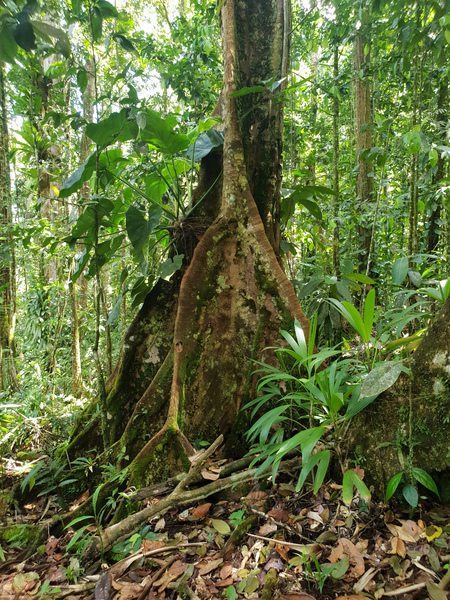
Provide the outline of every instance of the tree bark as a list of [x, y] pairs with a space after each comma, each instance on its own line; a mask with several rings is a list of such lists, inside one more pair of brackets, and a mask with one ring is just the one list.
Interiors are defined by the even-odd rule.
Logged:
[[420, 345], [407, 365], [413, 371], [411, 380], [406, 374], [402, 374], [393, 387], [384, 393], [352, 420], [348, 438], [351, 449], [364, 459], [365, 479], [375, 487], [377, 494], [384, 491], [389, 478], [403, 470], [407, 481], [413, 467], [419, 467], [432, 474], [450, 472], [450, 455], [448, 451], [448, 441], [450, 437], [450, 295], [442, 309], [429, 327]]
[[[186, 468], [195, 440], [213, 440], [219, 434], [227, 435], [227, 452], [237, 455], [243, 451], [243, 434], [247, 427], [246, 416], [238, 417], [241, 406], [255, 394], [254, 359], [261, 359], [264, 348], [282, 343], [279, 331], [291, 327], [296, 317], [308, 335], [309, 325], [301, 310], [293, 288], [277, 259], [279, 243], [279, 192], [281, 183], [282, 137], [282, 106], [279, 97], [288, 64], [290, 9], [288, 1], [274, 0], [251, 2], [227, 0], [222, 9], [224, 64], [223, 112], [225, 140], [222, 154], [212, 154], [203, 159], [200, 181], [196, 196], [201, 197], [222, 172], [222, 178], [203, 201], [195, 218], [183, 222], [183, 228], [193, 234], [177, 242], [185, 245], [186, 264], [171, 283], [160, 280], [150, 293], [126, 335], [123, 354], [108, 384], [109, 442], [112, 456], [129, 455], [129, 482], [139, 487]], [[98, 425], [94, 419], [89, 427], [81, 422], [75, 431], [70, 452], [76, 453], [95, 440]], [[241, 88], [253, 86], [272, 79], [281, 82], [275, 90], [233, 98], [229, 96]], [[274, 360], [269, 350], [263, 358]]]
[[0, 62], [0, 222], [3, 240], [0, 249], [0, 391], [6, 390], [10, 385], [13, 389], [17, 386], [14, 355], [15, 303], [15, 264], [14, 243], [10, 228], [11, 222], [10, 205], [11, 201], [10, 194], [9, 136], [8, 130], [5, 82], [5, 76], [3, 66]]
[[369, 38], [365, 30], [368, 20], [368, 7], [365, 6], [363, 13], [361, 29], [356, 32], [355, 49], [355, 114], [356, 136], [356, 159], [358, 166], [356, 181], [356, 196], [358, 220], [358, 260], [360, 269], [365, 267], [369, 255], [371, 240], [370, 218], [367, 214], [368, 204], [372, 200], [373, 188], [373, 176], [368, 176], [374, 167], [361, 156], [361, 151], [370, 149], [372, 145], [371, 122], [372, 123], [370, 97], [371, 99], [369, 74], [370, 58]]

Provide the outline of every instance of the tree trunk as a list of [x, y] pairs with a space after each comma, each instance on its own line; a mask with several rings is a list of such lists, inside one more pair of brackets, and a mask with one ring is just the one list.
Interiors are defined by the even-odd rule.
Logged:
[[[294, 317], [298, 319], [308, 335], [309, 325], [301, 310], [293, 288], [277, 259], [279, 244], [279, 194], [281, 182], [283, 108], [278, 98], [283, 82], [275, 90], [233, 98], [229, 95], [243, 87], [251, 87], [269, 79], [282, 80], [287, 71], [290, 24], [290, 3], [282, 0], [262, 0], [258, 2], [226, 1], [222, 9], [224, 64], [223, 113], [225, 135], [223, 152], [204, 157], [196, 197], [200, 198], [222, 172], [222, 178], [201, 204], [194, 220], [183, 222], [184, 229], [193, 231], [193, 253], [183, 249], [188, 262], [171, 283], [159, 280], [125, 335], [123, 354], [108, 384], [107, 404], [109, 445], [116, 444], [112, 454], [130, 456], [129, 482], [139, 487], [186, 467], [196, 439], [211, 441], [220, 433], [228, 436], [228, 451], [237, 454], [243, 450], [243, 434], [247, 427], [246, 417], [238, 418], [241, 406], [255, 394], [254, 359], [261, 359], [264, 348], [281, 343], [279, 330], [292, 327]], [[80, 422], [74, 433], [71, 453], [83, 450], [95, 440], [99, 446], [98, 423], [94, 419], [89, 428]], [[190, 247], [188, 238], [179, 241]], [[274, 360], [268, 351], [263, 358]]]
[[448, 450], [450, 435], [450, 295], [441, 311], [431, 324], [423, 340], [407, 366], [411, 368], [412, 380], [404, 373], [391, 388], [384, 393], [352, 420], [348, 438], [351, 449], [364, 459], [365, 479], [374, 485], [377, 495], [384, 490], [389, 479], [398, 472], [404, 471], [407, 479], [413, 467], [419, 467], [432, 474], [450, 470], [450, 455]]
[[10, 385], [13, 389], [17, 386], [14, 356], [15, 293], [15, 263], [14, 246], [10, 228], [10, 176], [9, 153], [9, 138], [8, 131], [4, 67], [0, 63], [0, 229], [2, 233], [3, 240], [0, 246], [0, 391], [5, 391]]
[[[442, 192], [438, 187], [445, 174], [445, 159], [441, 150], [437, 150], [438, 156], [435, 173], [434, 171], [432, 181], [435, 188], [432, 198], [431, 214], [428, 221], [427, 244], [427, 254], [435, 253], [439, 244], [441, 228], [439, 224], [442, 208]], [[449, 120], [448, 115], [448, 88], [449, 82], [447, 76], [440, 76], [437, 98], [436, 117], [436, 123], [439, 135], [444, 146], [446, 142], [448, 124]]]
[[359, 268], [365, 269], [371, 245], [371, 222], [367, 205], [372, 201], [373, 185], [373, 176], [368, 174], [373, 170], [373, 165], [367, 162], [361, 154], [362, 150], [368, 150], [372, 147], [370, 91], [369, 69], [370, 61], [369, 38], [366, 31], [368, 16], [368, 8], [364, 7], [361, 29], [356, 32], [355, 49], [355, 110], [356, 132], [356, 159], [358, 166], [356, 181], [356, 196], [358, 220], [358, 256]]

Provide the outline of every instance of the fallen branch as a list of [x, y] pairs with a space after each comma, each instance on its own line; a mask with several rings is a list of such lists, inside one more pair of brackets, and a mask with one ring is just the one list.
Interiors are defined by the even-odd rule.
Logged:
[[[252, 480], [267, 477], [271, 472], [271, 466], [263, 472], [257, 475], [255, 469], [233, 474], [229, 477], [217, 480], [197, 489], [187, 490], [183, 489], [178, 492], [174, 490], [170, 495], [156, 503], [138, 512], [128, 516], [120, 522], [105, 529], [100, 537], [95, 537], [83, 558], [83, 562], [87, 566], [95, 562], [101, 556], [102, 550], [105, 554], [116, 544], [139, 530], [145, 522], [174, 507], [197, 502], [211, 495], [232, 487], [237, 486]], [[300, 458], [296, 458], [280, 463], [279, 473], [288, 470], [298, 465]], [[189, 478], [191, 471], [185, 476]]]

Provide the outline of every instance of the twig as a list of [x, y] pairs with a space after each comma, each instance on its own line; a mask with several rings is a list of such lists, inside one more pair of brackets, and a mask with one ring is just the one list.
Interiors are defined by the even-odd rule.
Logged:
[[179, 483], [176, 487], [173, 492], [174, 495], [181, 493], [189, 484], [199, 476], [204, 465], [207, 460], [217, 449], [223, 442], [223, 435], [221, 434], [211, 445], [197, 460], [191, 467], [189, 471], [183, 479]]
[[419, 583], [403, 587], [392, 591], [386, 592], [384, 592], [383, 596], [394, 596], [401, 595], [408, 592], [417, 590], [426, 587], [426, 583], [424, 582], [420, 582], [422, 583]]
[[[198, 489], [186, 490], [181, 493], [173, 493], [156, 503], [136, 513], [130, 515], [118, 523], [109, 527], [102, 532], [102, 545], [96, 536], [83, 558], [86, 565], [89, 565], [96, 561], [103, 546], [103, 552], [107, 552], [117, 543], [139, 530], [143, 523], [166, 510], [175, 506], [192, 503], [233, 486], [242, 484], [249, 481], [262, 478], [271, 473], [270, 467], [263, 472], [257, 473], [256, 469], [234, 474], [225, 479], [219, 479]], [[295, 466], [299, 461], [299, 457], [281, 463], [277, 472], [282, 472]]]
[[[285, 540], [280, 540], [257, 535], [253, 534], [248, 534], [250, 538], [251, 537], [271, 542], [278, 543], [283, 546], [285, 546], [292, 549], [301, 551], [305, 546], [305, 544], [299, 544], [283, 541]], [[311, 542], [309, 543], [313, 544], [316, 542]]]
[[264, 519], [268, 520], [290, 532], [290, 533], [299, 537], [311, 543], [316, 543], [307, 537], [301, 534], [296, 530], [290, 526], [277, 520], [261, 511], [258, 510], [251, 506], [247, 506], [248, 510]]
[[175, 562], [176, 558], [177, 557], [173, 557], [165, 563], [150, 579], [145, 586], [138, 598], [138, 600], [145, 600], [154, 582], [158, 580], [163, 573]]

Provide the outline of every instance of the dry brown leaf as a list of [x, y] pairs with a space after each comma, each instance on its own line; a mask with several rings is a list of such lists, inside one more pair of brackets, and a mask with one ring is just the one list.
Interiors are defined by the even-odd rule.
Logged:
[[360, 553], [351, 541], [345, 538], [341, 538], [338, 543], [338, 546], [330, 553], [329, 561], [333, 564], [337, 563], [338, 561], [346, 556], [349, 558], [351, 567], [349, 572], [355, 577], [360, 577], [364, 574], [365, 570], [364, 560]]
[[89, 498], [89, 490], [87, 490], [82, 494], [71, 504], [69, 508], [69, 512], [73, 512], [75, 510]]
[[414, 539], [416, 541], [419, 539], [422, 534], [424, 530], [420, 525], [411, 520], [408, 520], [403, 523], [402, 528], [402, 529], [410, 534]]
[[153, 541], [145, 539], [144, 539], [141, 545], [142, 550], [146, 552], [147, 552], [159, 549], [160, 548], [165, 547], [166, 544], [162, 541]]
[[228, 587], [228, 586], [233, 584], [233, 579], [234, 578], [230, 577], [229, 578], [221, 580], [222, 581], [215, 582], [215, 586], [220, 588], [221, 587]]
[[391, 533], [395, 536], [406, 542], [414, 543], [416, 541], [413, 535], [406, 530], [402, 527], [394, 525], [390, 523], [386, 523], [386, 526]]
[[218, 479], [220, 475], [219, 473], [216, 473], [209, 470], [205, 470], [201, 472], [202, 477], [207, 480], [214, 481]]
[[337, 597], [335, 600], [361, 600], [366, 596], [356, 595], [352, 594], [354, 595], [346, 595]]
[[329, 519], [330, 511], [328, 507], [326, 507], [320, 514], [322, 521], [325, 525], [327, 523]]
[[389, 554], [396, 554], [402, 557], [404, 559], [406, 555], [406, 551], [404, 543], [399, 537], [394, 537], [390, 539], [391, 549], [387, 550], [388, 555]]
[[287, 562], [289, 559], [288, 554], [289, 548], [281, 543], [277, 543], [276, 542], [275, 547], [276, 550], [283, 560]]
[[209, 511], [210, 507], [211, 507], [211, 503], [208, 503], [198, 506], [191, 511], [191, 515], [198, 518], [203, 519]]
[[307, 516], [310, 519], [318, 523], [323, 524], [323, 521], [321, 516], [318, 512], [312, 511], [308, 511]]
[[173, 579], [169, 572], [165, 572], [161, 577], [161, 578], [153, 583], [153, 586], [158, 588], [158, 593], [160, 594], [165, 590], [167, 586]]
[[184, 573], [187, 567], [187, 564], [181, 560], [177, 560], [172, 564], [168, 570], [168, 572], [172, 575], [173, 579], [177, 579], [180, 575]]
[[231, 575], [233, 568], [231, 563], [229, 562], [225, 562], [227, 563], [224, 563], [220, 570], [220, 578], [223, 580], [227, 579]]
[[202, 565], [199, 570], [198, 576], [202, 576], [209, 573], [215, 569], [221, 564], [222, 564], [223, 560], [222, 558], [218, 558], [220, 559], [213, 560], [207, 563], [201, 563]]
[[287, 523], [289, 519], [289, 513], [285, 510], [280, 508], [276, 508], [267, 512], [267, 515], [280, 522]]
[[364, 469], [358, 465], [350, 470], [354, 471], [357, 476], [362, 480], [364, 479]]
[[142, 591], [141, 585], [134, 583], [130, 583], [132, 584], [127, 584], [123, 586], [121, 590], [114, 596], [115, 600], [135, 600], [139, 595]]
[[253, 491], [255, 492], [251, 492], [245, 497], [247, 498], [255, 500], [261, 500], [266, 498], [267, 496], [267, 492], [263, 491]]
[[260, 535], [265, 536], [269, 535], [269, 534], [274, 532], [278, 529], [277, 525], [271, 522], [265, 524], [260, 527], [259, 532]]

